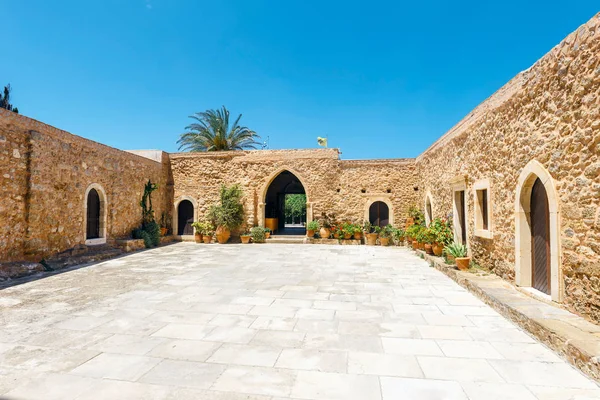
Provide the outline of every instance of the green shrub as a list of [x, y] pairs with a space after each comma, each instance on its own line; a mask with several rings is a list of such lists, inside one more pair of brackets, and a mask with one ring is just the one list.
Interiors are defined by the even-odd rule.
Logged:
[[220, 191], [220, 204], [212, 205], [208, 214], [209, 219], [213, 222], [216, 227], [225, 227], [231, 231], [236, 229], [242, 225], [244, 221], [244, 208], [241, 199], [243, 195], [243, 192], [240, 186], [236, 184], [229, 187], [222, 185]]
[[307, 222], [306, 229], [308, 230], [317, 231], [320, 229], [318, 221], [314, 220], [308, 223]]
[[150, 221], [144, 225], [144, 231], [149, 235], [152, 246], [150, 247], [154, 247], [159, 245], [160, 243], [160, 226], [157, 222], [153, 221]]
[[265, 229], [259, 226], [251, 228], [250, 233], [253, 242], [258, 243], [265, 243], [266, 240]]

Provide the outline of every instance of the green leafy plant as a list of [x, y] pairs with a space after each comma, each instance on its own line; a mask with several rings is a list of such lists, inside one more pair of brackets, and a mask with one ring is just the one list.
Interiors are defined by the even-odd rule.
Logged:
[[314, 231], [318, 231], [320, 229], [319, 222], [315, 220], [314, 220], [307, 223], [306, 228], [308, 230]]
[[265, 243], [266, 240], [265, 229], [266, 228], [258, 227], [259, 226], [251, 228], [250, 233], [251, 238], [252, 236], [252, 241], [255, 243]]
[[256, 140], [260, 138], [257, 133], [244, 126], [238, 125], [242, 116], [241, 113], [234, 122], [230, 126], [229, 112], [224, 105], [221, 109], [195, 113], [195, 114], [189, 117], [195, 120], [195, 122], [186, 127], [187, 132], [183, 133], [178, 141], [179, 149], [192, 152], [238, 150], [253, 149], [261, 144]]
[[393, 235], [394, 231], [394, 227], [390, 224], [389, 224], [382, 228], [379, 234], [380, 237], [383, 238], [391, 238]]
[[214, 235], [214, 231], [215, 229], [212, 223], [207, 221], [199, 222], [201, 221], [197, 221], [193, 223], [192, 222], [192, 227], [194, 227], [195, 228], [197, 232], [202, 233], [200, 234], [208, 236], [212, 236]]
[[419, 237], [421, 230], [425, 228], [424, 227], [420, 225], [415, 224], [410, 226], [406, 229], [406, 235], [410, 237], [411, 239], [419, 241], [418, 240], [418, 235]]
[[272, 232], [272, 230], [270, 228], [266, 227], [264, 228], [263, 229], [264, 233], [267, 234], [267, 233], [271, 234]]
[[405, 237], [405, 230], [404, 230], [401, 228], [395, 228], [393, 234], [394, 239], [397, 241], [399, 241]]
[[409, 206], [408, 213], [409, 217], [413, 218], [414, 222], [416, 225], [420, 225], [424, 224], [425, 220], [423, 212], [414, 205], [410, 205], [412, 206]]
[[224, 227], [230, 230], [235, 230], [243, 224], [244, 220], [244, 208], [241, 199], [244, 196], [241, 187], [237, 184], [230, 186], [222, 185], [220, 189], [220, 204], [211, 206], [208, 213], [208, 217], [216, 227]]
[[451, 227], [451, 225], [444, 220], [439, 218], [435, 218], [430, 224], [429, 228], [432, 232], [434, 236], [434, 242], [446, 246], [453, 242], [453, 233]]
[[451, 245], [445, 246], [443, 251], [445, 255], [449, 255], [455, 258], [462, 258], [467, 257], [468, 251], [467, 247], [464, 245], [460, 243], [452, 243]]

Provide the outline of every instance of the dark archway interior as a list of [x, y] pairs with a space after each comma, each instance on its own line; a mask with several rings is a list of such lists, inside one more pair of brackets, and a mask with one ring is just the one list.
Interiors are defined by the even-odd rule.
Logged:
[[544, 185], [538, 177], [532, 188], [530, 204], [531, 229], [532, 241], [532, 280], [534, 288], [544, 293], [551, 294], [550, 287], [550, 242], [549, 219], [549, 207], [547, 194]]
[[179, 203], [178, 208], [178, 216], [177, 214], [178, 222], [178, 235], [194, 235], [192, 224], [194, 221], [194, 208], [192, 203], [188, 200], [184, 200]]
[[100, 198], [98, 193], [95, 189], [91, 189], [88, 194], [87, 203], [87, 216], [86, 239], [95, 239], [100, 237]]
[[369, 211], [369, 221], [372, 225], [376, 226], [383, 227], [389, 224], [389, 207], [385, 203], [380, 201], [376, 201], [370, 206]]
[[265, 218], [277, 218], [277, 234], [286, 235], [284, 234], [302, 235], [306, 234], [305, 227], [286, 227], [285, 222], [285, 196], [289, 194], [305, 194], [305, 189], [297, 177], [289, 171], [282, 171], [271, 183], [267, 191], [265, 202]]

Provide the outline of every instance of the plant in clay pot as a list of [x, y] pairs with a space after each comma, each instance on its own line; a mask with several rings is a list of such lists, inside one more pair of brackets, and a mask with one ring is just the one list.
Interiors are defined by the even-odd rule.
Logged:
[[406, 221], [406, 225], [405, 228], [407, 228], [413, 225], [424, 225], [425, 220], [423, 212], [418, 209], [415, 205], [411, 205], [408, 209], [408, 214], [409, 216]]
[[270, 228], [265, 228], [267, 227], [263, 228], [265, 236], [265, 239], [269, 239], [271, 235], [272, 231]]
[[433, 252], [432, 245], [435, 241], [435, 235], [433, 231], [429, 228], [425, 228], [423, 234], [424, 248], [427, 254], [433, 255], [434, 253]]
[[453, 241], [453, 234], [451, 224], [445, 220], [439, 218], [435, 218], [430, 224], [430, 228], [434, 235], [434, 243], [432, 244], [432, 248], [435, 256], [442, 256], [444, 247], [452, 243]]
[[266, 240], [265, 229], [259, 226], [251, 228], [250, 233], [253, 243], [265, 243]]
[[200, 233], [202, 237], [203, 242], [207, 244], [212, 242], [212, 238], [214, 234], [214, 227], [211, 223], [207, 221], [201, 222], [194, 222], [196, 231]]
[[346, 241], [347, 240], [351, 239], [354, 234], [355, 230], [355, 229], [354, 225], [348, 222], [347, 222], [342, 225], [342, 229], [343, 237]]
[[197, 221], [195, 223], [194, 221], [191, 225], [195, 230], [194, 236], [196, 244], [197, 243], [202, 243], [203, 241], [203, 234], [201, 230], [202, 224], [201, 222]]
[[307, 233], [307, 237], [311, 237], [310, 238], [314, 237], [315, 234], [320, 228], [318, 221], [314, 220], [312, 221], [307, 223], [306, 228]]
[[379, 226], [373, 225], [369, 222], [365, 222], [363, 225], [363, 229], [365, 234], [366, 240], [366, 244], [369, 245], [376, 245], [381, 229]]
[[399, 246], [403, 244], [405, 237], [405, 231], [401, 228], [394, 228], [393, 235], [394, 240], [396, 245]]
[[361, 227], [360, 224], [352, 224], [353, 232], [353, 236], [354, 240], [361, 240], [363, 232]]
[[248, 244], [250, 243], [251, 235], [249, 230], [244, 230], [243, 233], [240, 234], [240, 237], [242, 244]]
[[468, 255], [468, 251], [467, 247], [460, 243], [452, 243], [444, 248], [444, 252], [449, 256], [453, 257], [459, 270], [465, 271], [469, 269], [470, 262], [471, 258]]
[[422, 228], [422, 226], [418, 225], [411, 225], [406, 229], [405, 233], [408, 238], [408, 245], [413, 247], [413, 249], [417, 249], [417, 244], [418, 244], [417, 240], [417, 236]]
[[335, 214], [326, 214], [324, 211], [319, 219], [320, 230], [319, 231], [319, 236], [323, 239], [328, 239], [331, 235], [332, 231], [331, 230], [332, 226], [335, 225]]
[[243, 194], [241, 187], [237, 184], [229, 187], [222, 185], [220, 189], [220, 204], [214, 205], [209, 209], [209, 219], [217, 226], [216, 233], [218, 242], [222, 244], [226, 243], [229, 239], [231, 235], [231, 231], [240, 227], [244, 221], [244, 207], [241, 201]]
[[393, 235], [394, 229], [392, 225], [389, 224], [382, 228], [379, 234], [379, 239], [381, 246], [388, 246], [389, 242]]

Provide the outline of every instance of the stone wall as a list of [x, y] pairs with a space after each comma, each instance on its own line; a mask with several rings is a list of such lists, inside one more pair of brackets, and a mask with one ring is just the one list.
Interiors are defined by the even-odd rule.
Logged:
[[337, 149], [313, 149], [311, 150], [271, 150], [212, 153], [179, 153], [170, 155], [175, 189], [175, 202], [187, 196], [195, 200], [197, 207], [197, 213], [200, 219], [206, 214], [210, 206], [218, 201], [218, 194], [221, 184], [231, 185], [238, 182], [244, 190], [246, 212], [249, 225], [262, 225], [264, 221], [263, 203], [270, 182], [280, 173], [285, 170], [292, 172], [302, 183], [307, 195], [307, 219], [318, 218], [322, 212], [335, 213], [339, 218], [363, 222], [365, 206], [370, 199], [382, 197], [393, 206], [394, 215], [397, 220], [403, 219], [409, 204], [415, 203], [418, 198], [413, 188], [416, 184], [414, 160], [341, 161]]
[[[420, 202], [424, 205], [426, 192], [431, 192], [434, 216], [444, 217], [452, 212], [452, 180], [456, 177], [466, 177], [467, 187], [469, 243], [474, 260], [508, 280], [515, 280], [515, 250], [520, 244], [515, 242], [515, 204], [519, 176], [527, 164], [535, 159], [550, 174], [558, 197], [560, 247], [558, 256], [560, 269], [561, 295], [569, 308], [600, 322], [600, 57], [600, 13], [568, 37], [530, 68], [517, 76], [477, 108], [417, 158], [417, 168], [424, 190]], [[488, 239], [475, 236], [473, 223], [474, 207], [473, 182], [489, 178], [492, 208], [493, 237]]]
[[159, 184], [159, 190], [152, 195], [157, 217], [164, 211], [170, 214], [172, 201], [172, 187], [168, 157], [164, 152], [160, 162], [122, 151], [76, 136], [15, 113], [0, 110], [0, 184], [2, 188], [2, 200], [0, 204], [0, 260], [39, 259], [65, 250], [85, 242], [84, 211], [86, 189], [92, 184], [99, 184], [104, 190], [107, 197], [106, 231], [108, 239], [126, 236], [141, 222], [141, 210], [139, 205], [145, 182], [149, 179]]

